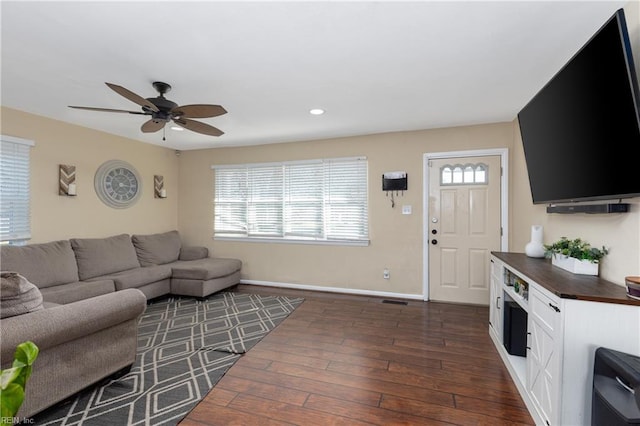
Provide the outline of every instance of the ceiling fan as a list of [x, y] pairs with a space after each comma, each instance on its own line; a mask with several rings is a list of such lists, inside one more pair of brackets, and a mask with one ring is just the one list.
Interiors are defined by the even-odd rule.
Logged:
[[195, 118], [206, 118], [219, 116], [228, 112], [220, 105], [200, 104], [185, 105], [181, 106], [165, 98], [165, 94], [171, 90], [171, 86], [167, 83], [156, 81], [152, 85], [160, 94], [154, 98], [144, 98], [121, 86], [110, 83], [104, 83], [117, 93], [142, 107], [142, 111], [133, 111], [114, 109], [78, 106], [68, 106], [72, 108], [99, 111], [134, 114], [152, 117], [141, 126], [142, 133], [152, 133], [164, 129], [165, 124], [171, 121], [183, 128], [199, 133], [212, 136], [220, 136], [225, 133], [213, 126], [191, 119]]

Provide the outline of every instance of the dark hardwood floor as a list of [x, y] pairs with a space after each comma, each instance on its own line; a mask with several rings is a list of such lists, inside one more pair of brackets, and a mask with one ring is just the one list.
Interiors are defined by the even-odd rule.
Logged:
[[236, 291], [304, 297], [305, 302], [274, 330], [239, 360], [180, 424], [184, 426], [213, 425], [264, 425], [279, 424], [310, 425], [436, 425], [499, 425], [534, 424], [488, 335], [488, 308], [443, 303], [408, 301], [408, 305], [384, 303], [378, 298], [239, 285]]

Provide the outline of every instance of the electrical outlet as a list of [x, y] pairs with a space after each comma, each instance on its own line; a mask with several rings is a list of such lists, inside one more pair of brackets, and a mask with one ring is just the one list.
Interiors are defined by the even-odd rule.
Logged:
[[391, 279], [390, 278], [390, 272], [388, 268], [385, 268], [383, 271], [383, 278], [387, 280]]

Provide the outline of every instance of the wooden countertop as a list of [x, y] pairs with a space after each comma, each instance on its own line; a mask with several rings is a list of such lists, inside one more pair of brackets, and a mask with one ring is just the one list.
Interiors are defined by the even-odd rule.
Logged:
[[494, 256], [554, 294], [561, 298], [610, 303], [640, 306], [640, 301], [628, 297], [626, 293], [626, 287], [618, 285], [595, 276], [574, 274], [552, 265], [550, 259], [528, 257], [523, 253], [499, 252], [491, 252]]

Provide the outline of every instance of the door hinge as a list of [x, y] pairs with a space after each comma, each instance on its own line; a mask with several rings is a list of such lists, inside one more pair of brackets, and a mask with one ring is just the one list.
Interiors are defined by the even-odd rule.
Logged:
[[502, 238], [503, 234], [503, 227], [500, 227], [500, 235]]
[[500, 167], [500, 175], [502, 178], [503, 174], [503, 167]]

